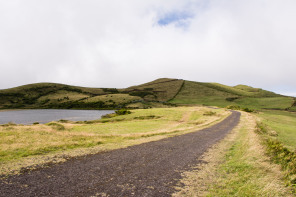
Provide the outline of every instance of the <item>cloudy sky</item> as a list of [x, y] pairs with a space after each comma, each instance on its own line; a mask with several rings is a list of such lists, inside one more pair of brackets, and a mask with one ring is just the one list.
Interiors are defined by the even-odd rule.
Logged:
[[30, 83], [43, 82], [52, 82], [91, 87], [113, 87], [122, 88], [164, 77], [184, 79], [203, 82], [216, 82], [228, 85], [244, 84], [262, 88], [284, 94], [296, 96], [296, 0], [290, 0], [114, 0], [0, 0], [0, 89], [8, 88]]

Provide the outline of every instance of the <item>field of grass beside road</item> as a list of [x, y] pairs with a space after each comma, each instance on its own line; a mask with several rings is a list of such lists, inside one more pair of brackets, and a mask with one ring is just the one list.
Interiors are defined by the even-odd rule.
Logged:
[[280, 111], [263, 111], [265, 112], [259, 114], [259, 116], [264, 124], [268, 126], [271, 129], [275, 131], [277, 136], [273, 137], [279, 140], [279, 141], [283, 143], [283, 145], [290, 149], [291, 151], [295, 151], [296, 149], [296, 113], [294, 112]]
[[231, 113], [223, 109], [212, 109], [204, 107], [179, 107], [177, 108], [161, 108], [132, 110], [131, 114], [113, 117], [96, 121], [83, 122], [79, 123], [65, 122], [55, 122], [43, 125], [34, 125], [26, 126], [9, 124], [0, 126], [0, 170], [2, 174], [7, 174], [19, 170], [23, 167], [27, 167], [44, 163], [61, 161], [65, 158], [70, 157], [88, 154], [93, 154], [101, 151], [114, 149], [147, 142], [185, 133], [206, 127], [223, 119]]
[[279, 166], [272, 163], [270, 158], [265, 154], [265, 148], [261, 143], [260, 137], [255, 133], [256, 125], [256, 120], [253, 115], [242, 112], [241, 122], [234, 131], [221, 142], [213, 147], [205, 154], [203, 159], [205, 162], [198, 166], [196, 166], [196, 170], [183, 173], [184, 179], [181, 181], [185, 186], [180, 187], [178, 192], [173, 195], [176, 196], [216, 196], [264, 196], [268, 197], [273, 196], [293, 196], [291, 188], [285, 186], [284, 175], [281, 171]]

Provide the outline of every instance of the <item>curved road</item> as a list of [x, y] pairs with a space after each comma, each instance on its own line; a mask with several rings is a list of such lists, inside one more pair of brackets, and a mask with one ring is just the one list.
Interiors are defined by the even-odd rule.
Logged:
[[221, 122], [211, 127], [196, 132], [147, 143], [103, 153], [73, 159], [61, 164], [54, 165], [49, 168], [46, 168], [11, 177], [5, 180], [0, 180], [0, 196], [6, 197], [13, 196], [107, 196], [170, 196], [175, 191], [174, 188], [181, 178], [181, 172], [189, 170], [198, 163], [202, 161], [197, 159], [212, 145], [221, 139], [239, 123], [241, 113], [233, 111], [231, 115]]

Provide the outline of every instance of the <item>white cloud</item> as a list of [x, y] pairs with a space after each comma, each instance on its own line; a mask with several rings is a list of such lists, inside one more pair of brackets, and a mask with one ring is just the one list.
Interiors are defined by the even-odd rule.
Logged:
[[[296, 59], [295, 53], [296, 39], [296, 27], [293, 23], [296, 19], [296, 2], [292, 0], [256, 0], [244, 1], [230, 0], [226, 1], [214, 0], [145, 0], [141, 1], [131, 0], [124, 1], [67, 0], [60, 1], [56, 0], [29, 0], [25, 1], [17, 0], [6, 1], [0, 0], [0, 57], [1, 79], [0, 88], [8, 88], [13, 86], [36, 82], [47, 81], [94, 87], [124, 87], [149, 81], [161, 77], [167, 77], [180, 78], [197, 81], [208, 81], [224, 83], [229, 85], [244, 84], [280, 91], [276, 87], [295, 87], [290, 91], [296, 92], [296, 82], [294, 78]], [[164, 18], [172, 16], [166, 25], [160, 25], [159, 21]], [[174, 19], [174, 13], [179, 16]]]

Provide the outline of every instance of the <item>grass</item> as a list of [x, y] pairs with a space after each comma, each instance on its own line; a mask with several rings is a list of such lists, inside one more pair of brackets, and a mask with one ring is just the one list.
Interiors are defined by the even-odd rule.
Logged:
[[175, 196], [257, 196], [292, 196], [290, 189], [284, 186], [283, 176], [280, 170], [279, 166], [270, 163], [269, 158], [265, 155], [264, 148], [261, 144], [259, 139], [255, 132], [256, 121], [252, 116], [246, 113], [243, 113], [242, 120], [237, 128], [225, 139], [220, 143], [212, 148], [204, 157], [204, 163], [196, 166], [197, 170], [183, 173], [184, 178], [181, 182], [186, 186], [178, 187], [179, 191], [173, 195]]
[[38, 99], [38, 102], [41, 103], [46, 101], [47, 100], [48, 100], [47, 105], [48, 103], [63, 102], [61, 103], [65, 102], [74, 101], [87, 98], [89, 95], [76, 92], [71, 92], [63, 90], [60, 90], [53, 94], [43, 96]]
[[281, 109], [283, 110], [290, 107], [292, 105], [293, 101], [293, 99], [289, 97], [269, 97], [265, 98], [243, 98], [235, 100], [235, 103], [244, 107], [251, 107], [254, 109]]
[[[222, 109], [210, 109], [202, 107], [179, 107], [177, 108], [161, 108], [132, 110], [131, 114], [113, 117], [97, 121], [89, 122], [89, 124], [80, 124], [64, 121], [48, 123], [44, 125], [42, 124], [26, 126], [9, 124], [0, 126], [0, 168], [1, 173], [9, 173], [12, 171], [18, 170], [23, 166], [35, 165], [46, 161], [41, 161], [37, 158], [45, 158], [50, 161], [62, 158], [66, 155], [70, 157], [74, 156], [99, 152], [105, 150], [109, 150], [160, 139], [193, 131], [197, 129], [202, 128], [221, 120], [230, 113]], [[213, 115], [203, 115], [205, 112]]]
[[104, 95], [92, 97], [84, 100], [84, 102], [94, 102], [101, 101], [105, 103], [113, 103], [118, 104], [129, 103], [135, 101], [142, 101], [143, 99], [139, 97], [135, 96], [131, 96], [127, 94], [107, 94], [109, 95]]
[[234, 87], [226, 86], [221, 84], [213, 83], [201, 83], [197, 82], [185, 81], [183, 87], [177, 96], [169, 102], [176, 104], [195, 104], [211, 106], [225, 107], [229, 105], [239, 105], [243, 107], [247, 107], [253, 109], [285, 109], [290, 107], [293, 103], [293, 98], [289, 97], [284, 97], [271, 92], [260, 89], [247, 86], [239, 85]]
[[182, 86], [184, 81], [182, 80], [163, 78], [162, 78], [151, 82], [136, 86], [133, 86], [122, 90], [122, 91], [132, 93], [142, 92], [146, 92], [150, 94], [144, 97], [145, 100], [150, 100], [154, 101], [155, 100], [163, 102], [163, 101], [167, 101], [175, 97], [175, 96], [179, 91]]
[[81, 134], [72, 135], [68, 132], [58, 129], [54, 127], [42, 125], [41, 126], [16, 126], [4, 127], [0, 128], [0, 162], [8, 161], [30, 156], [34, 155], [38, 155], [45, 154], [51, 152], [71, 149], [79, 147], [89, 147], [102, 143], [99, 137], [93, 136], [89, 136]]
[[279, 141], [283, 143], [283, 145], [290, 149], [291, 151], [295, 151], [296, 149], [296, 113], [294, 112], [280, 111], [264, 111], [264, 113], [260, 113], [259, 116], [262, 120], [262, 122], [268, 126], [268, 127], [276, 132], [278, 136], [276, 137]]

